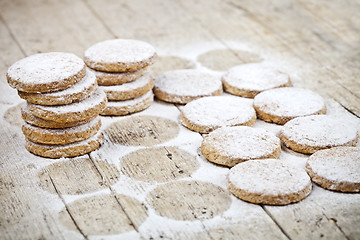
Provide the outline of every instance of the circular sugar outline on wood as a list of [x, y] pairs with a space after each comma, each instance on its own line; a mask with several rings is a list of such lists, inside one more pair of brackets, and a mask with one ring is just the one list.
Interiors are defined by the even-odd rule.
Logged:
[[242, 50], [236, 49], [232, 50], [228, 49], [215, 49], [202, 54], [197, 57], [197, 61], [199, 62], [204, 66], [212, 70], [219, 71], [225, 71], [232, 67], [243, 64], [250, 63], [259, 62], [263, 61], [263, 58], [254, 53]]
[[196, 63], [191, 60], [190, 60], [176, 56], [158, 56], [158, 57], [155, 63], [151, 66], [150, 67], [151, 73], [152, 71], [153, 76], [157, 76], [169, 71], [180, 69], [195, 69], [196, 67]]
[[[59, 192], [61, 194], [73, 194], [71, 195], [81, 194], [98, 191], [107, 188], [106, 184], [91, 160], [85, 157], [68, 159], [67, 161], [57, 162], [43, 168], [38, 175], [39, 179], [39, 186], [46, 191], [53, 193]], [[109, 185], [115, 184], [119, 177], [120, 173], [116, 166], [103, 161], [97, 161], [96, 164], [100, 169], [107, 169], [103, 173], [107, 174], [106, 178]]]
[[3, 116], [4, 120], [10, 124], [14, 126], [21, 127], [24, 122], [22, 119], [21, 115], [21, 111], [22, 103], [19, 104], [11, 107], [6, 110]]
[[155, 116], [145, 115], [140, 116], [133, 116], [111, 124], [104, 132], [105, 135], [112, 143], [130, 146], [153, 146], [162, 143], [166, 142], [178, 136], [180, 130], [179, 125], [175, 122], [171, 120], [164, 118]]
[[149, 182], [165, 182], [182, 178], [191, 176], [199, 167], [199, 163], [197, 162], [196, 157], [185, 151], [177, 147], [158, 147], [154, 148], [147, 148], [138, 150], [130, 153], [120, 159], [121, 172], [131, 178], [137, 180]]
[[[103, 195], [93, 196], [74, 201], [67, 206], [67, 208], [71, 213], [71, 215], [79, 228], [85, 235], [108, 235], [125, 233], [134, 230], [134, 225], [138, 227], [147, 219], [147, 209], [143, 204], [134, 198], [125, 195], [119, 194], [115, 197], [111, 195]], [[58, 216], [61, 223], [66, 227], [77, 232], [77, 229], [69, 215], [66, 209], [60, 211]], [[131, 211], [124, 212], [124, 209], [131, 209]]]
[[231, 199], [229, 193], [222, 188], [211, 183], [198, 181], [177, 181], [170, 183], [159, 185], [147, 195], [147, 201], [154, 209], [157, 214], [163, 217], [167, 217], [175, 220], [188, 221], [203, 220], [212, 218], [225, 212], [231, 206]]

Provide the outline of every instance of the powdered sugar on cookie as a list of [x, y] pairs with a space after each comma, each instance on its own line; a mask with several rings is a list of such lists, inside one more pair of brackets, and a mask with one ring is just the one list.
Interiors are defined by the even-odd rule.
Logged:
[[229, 85], [236, 88], [248, 91], [256, 91], [260, 92], [266, 90], [282, 86], [290, 86], [290, 79], [288, 75], [272, 67], [265, 65], [261, 63], [253, 63], [251, 64], [246, 64], [234, 67], [229, 70], [223, 77], [223, 81]]
[[152, 80], [151, 74], [147, 73], [146, 74], [142, 76], [134, 81], [129, 82], [118, 85], [108, 86], [100, 86], [99, 88], [105, 92], [105, 93], [110, 92], [123, 92], [132, 91], [143, 87], [149, 84]]
[[285, 137], [289, 140], [301, 145], [320, 147], [332, 147], [336, 146], [345, 145], [355, 141], [358, 137], [357, 131], [354, 127], [350, 126], [344, 122], [339, 119], [334, 118], [330, 116], [322, 115], [313, 115], [315, 116], [300, 117], [292, 120], [285, 124], [282, 130], [280, 135]]
[[318, 113], [326, 108], [324, 101], [322, 97], [316, 93], [310, 90], [299, 88], [278, 88], [265, 91], [257, 95], [254, 99], [254, 105], [255, 109], [263, 112], [267, 114], [275, 115], [281, 117], [292, 117], [305, 116]]
[[46, 105], [60, 105], [69, 104], [73, 102], [82, 100], [90, 95], [97, 90], [97, 83], [95, 75], [91, 72], [87, 70], [87, 75], [80, 81], [76, 83], [71, 87], [64, 90], [48, 93], [33, 93], [19, 92], [19, 96], [24, 99], [30, 102], [35, 104]]
[[237, 126], [233, 127], [224, 127], [216, 129], [207, 136], [204, 139], [201, 146], [201, 150], [204, 156], [210, 161], [229, 166], [233, 166], [241, 162], [253, 159], [276, 158], [280, 156], [281, 152], [280, 143], [280, 139], [275, 136], [274, 134], [263, 129], [244, 126]]
[[[181, 122], [186, 126], [196, 131], [196, 130], [192, 128], [201, 128], [204, 130], [199, 132], [208, 132], [217, 128], [225, 126], [229, 126], [242, 125], [252, 121], [249, 125], [251, 125], [255, 122], [256, 116], [255, 111], [252, 106], [252, 102], [247, 99], [243, 99], [238, 97], [224, 96], [214, 96], [212, 97], [206, 97], [195, 100], [187, 104], [182, 110], [182, 118], [186, 120]], [[190, 125], [195, 125], [194, 127], [188, 126]], [[189, 124], [186, 124], [188, 120]]]
[[237, 165], [230, 170], [228, 174], [228, 180], [236, 187], [244, 191], [260, 195], [269, 195], [274, 196], [295, 193], [299, 192], [306, 188], [311, 183], [310, 178], [307, 174], [306, 171], [301, 168], [297, 168], [291, 167], [282, 161], [275, 159], [266, 159], [262, 160], [258, 160], [248, 161]]
[[84, 54], [84, 59], [87, 65], [92, 68], [97, 70], [111, 72], [118, 72], [129, 71], [133, 70], [140, 69], [148, 65], [152, 64], [152, 59], [156, 56], [156, 52], [153, 46], [145, 42], [137, 40], [127, 39], [114, 39], [97, 43], [86, 50]]
[[307, 169], [311, 171], [318, 176], [333, 182], [334, 188], [332, 189], [336, 189], [336, 185], [341, 185], [341, 182], [351, 184], [357, 184], [358, 186], [357, 191], [360, 191], [360, 148], [356, 147], [338, 147], [319, 151], [310, 156], [307, 162]]
[[[44, 53], [36, 54], [20, 60], [15, 63], [9, 68], [7, 73], [9, 85], [21, 91], [28, 91], [28, 88], [35, 87], [39, 84], [50, 84], [60, 82], [66, 79], [68, 79], [78, 74], [82, 71], [85, 71], [85, 65], [82, 59], [71, 53], [55, 52], [48, 53]], [[24, 90], [24, 85], [28, 87]], [[36, 92], [35, 90], [30, 92]]]

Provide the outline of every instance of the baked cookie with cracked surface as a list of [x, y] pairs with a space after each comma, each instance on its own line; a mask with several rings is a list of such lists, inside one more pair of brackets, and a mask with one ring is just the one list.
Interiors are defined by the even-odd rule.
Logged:
[[57, 122], [49, 120], [47, 120], [37, 117], [30, 112], [28, 108], [27, 104], [24, 103], [21, 108], [21, 114], [22, 118], [25, 122], [34, 126], [35, 126], [43, 128], [49, 128], [53, 129], [68, 128], [78, 126], [86, 123], [95, 118], [91, 118], [80, 121], [70, 122]]
[[40, 53], [22, 59], [16, 62], [11, 66], [9, 68], [7, 72], [7, 80], [10, 86], [22, 92], [37, 93], [53, 92], [66, 89], [72, 86], [85, 77], [86, 73], [85, 63], [82, 59], [71, 53], [57, 52], [52, 52], [48, 53]]
[[91, 72], [87, 70], [87, 75], [81, 80], [69, 88], [59, 91], [48, 93], [30, 93], [18, 91], [19, 96], [23, 99], [29, 102], [34, 104], [45, 105], [64, 105], [83, 100], [88, 97], [96, 91], [97, 87], [97, 83], [95, 75]]
[[306, 169], [312, 180], [314, 182], [326, 189], [344, 192], [360, 192], [360, 147], [335, 147], [333, 148], [318, 151], [309, 157], [306, 164]]
[[28, 151], [34, 154], [42, 157], [53, 158], [71, 157], [80, 156], [95, 150], [102, 144], [103, 137], [101, 131], [98, 131], [95, 135], [89, 138], [82, 141], [67, 144], [63, 145], [52, 145], [36, 143], [28, 139], [25, 139], [25, 146]]
[[153, 95], [152, 91], [150, 91], [145, 94], [137, 98], [121, 101], [108, 101], [105, 108], [102, 112], [101, 115], [107, 116], [111, 116], [113, 115], [118, 116], [122, 116], [137, 112], [144, 110], [150, 106], [152, 104], [154, 95]]
[[128, 39], [114, 39], [97, 43], [87, 49], [84, 54], [84, 60], [87, 66], [91, 68], [99, 71], [110, 72], [122, 72], [133, 71], [141, 69], [153, 64], [155, 59], [157, 55], [155, 50], [153, 46], [146, 42], [138, 40]]
[[285, 87], [287, 88], [278, 88], [265, 91], [260, 93], [254, 99], [254, 107], [256, 111], [259, 118], [267, 122], [281, 124], [281, 126], [293, 118], [326, 113], [326, 106], [324, 101], [322, 97], [318, 94], [310, 90], [301, 88]]
[[123, 72], [105, 72], [99, 71], [92, 69], [88, 69], [93, 72], [95, 74], [98, 84], [98, 85], [103, 86], [117, 85], [133, 81], [144, 75], [147, 71], [146, 68], [141, 69], [133, 71]]
[[202, 71], [193, 69], [183, 69], [166, 72], [155, 78], [154, 93], [157, 98], [166, 102], [184, 104], [196, 99], [207, 96], [216, 96], [221, 95], [223, 91], [221, 82], [219, 77], [215, 75]]
[[52, 106], [46, 106], [27, 103], [29, 111], [34, 115], [40, 118], [56, 122], [75, 122], [93, 118], [100, 114], [106, 106], [107, 99], [105, 93], [98, 89], [95, 93], [90, 96], [82, 101], [66, 105]]
[[312, 189], [312, 184], [310, 178], [304, 169], [292, 167], [280, 160], [276, 159], [266, 159], [262, 160], [254, 160], [241, 163], [230, 169], [230, 170], [227, 176], [228, 182], [228, 189], [237, 197], [245, 201], [258, 204], [279, 205], [284, 205], [301, 201], [309, 195]]
[[206, 159], [212, 162], [223, 165], [232, 167], [239, 163], [246, 161], [255, 159], [278, 158], [281, 153], [281, 148], [280, 139], [278, 138], [272, 133], [264, 129], [245, 126], [235, 126], [233, 127], [224, 127], [216, 129], [203, 139], [201, 146], [201, 152]]
[[198, 99], [187, 103], [181, 110], [180, 120], [183, 125], [191, 130], [201, 133], [208, 133], [218, 128], [226, 126], [239, 126], [237, 125], [252, 126], [256, 120], [256, 114], [251, 101], [239, 97], [225, 96], [212, 96]]
[[258, 94], [263, 91], [275, 88], [283, 87], [287, 87], [291, 86], [291, 81], [289, 76], [285, 73], [273, 67], [259, 63], [250, 63], [252, 64], [247, 64], [236, 66], [230, 69], [223, 75], [222, 79], [225, 91], [234, 95], [243, 97], [254, 98]]
[[356, 146], [358, 135], [356, 128], [339, 119], [326, 115], [315, 115], [296, 118], [286, 123], [280, 131], [280, 139], [286, 146], [294, 151], [307, 154], [311, 154], [319, 150], [340, 146]]
[[37, 143], [48, 144], [66, 144], [81, 141], [91, 137], [98, 132], [101, 126], [101, 121], [100, 116], [86, 123], [78, 126], [68, 128], [58, 129], [41, 128], [26, 123], [22, 126], [22, 130], [25, 137], [30, 140]]
[[146, 73], [146, 74], [135, 80], [131, 82], [120, 84], [122, 85], [106, 86], [99, 86], [100, 89], [104, 91], [107, 96], [108, 101], [109, 100], [126, 100], [136, 98], [141, 96], [148, 92], [152, 89], [154, 84], [152, 76], [148, 73]]

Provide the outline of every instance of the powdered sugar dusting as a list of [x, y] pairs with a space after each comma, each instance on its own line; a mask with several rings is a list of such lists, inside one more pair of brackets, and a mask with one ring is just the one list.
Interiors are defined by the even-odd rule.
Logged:
[[144, 61], [154, 56], [156, 51], [153, 46], [148, 43], [139, 40], [125, 39], [114, 39], [97, 43], [89, 48], [85, 51], [84, 56], [94, 62], [105, 63], [132, 63], [137, 62]]
[[356, 129], [340, 119], [325, 115], [313, 115], [315, 116], [300, 117], [292, 120], [286, 123], [281, 130], [281, 134], [290, 140], [302, 145], [311, 146], [327, 147], [343, 145], [352, 141], [358, 137]]
[[319, 94], [307, 89], [287, 87], [285, 88], [278, 88], [265, 91], [255, 96], [254, 101], [254, 106], [260, 110], [266, 113], [284, 117], [291, 117], [304, 116], [314, 114], [321, 110], [325, 108], [325, 104], [323, 98]]
[[224, 126], [230, 126], [239, 125], [247, 122], [256, 117], [255, 111], [252, 106], [252, 102], [247, 99], [242, 98], [238, 97], [224, 96], [214, 96], [212, 97], [206, 97], [195, 100], [185, 105], [182, 111], [183, 114], [189, 121], [202, 126], [207, 126], [212, 129], [218, 128]]
[[33, 55], [20, 60], [14, 63], [8, 70], [8, 75], [12, 80], [20, 82], [26, 84], [40, 84], [56, 82], [69, 78], [78, 73], [86, 66], [82, 59], [73, 54], [69, 53], [57, 52], [51, 52], [49, 53], [42, 53]]
[[266, 159], [264, 160], [254, 160], [241, 163], [231, 168], [228, 174], [228, 180], [238, 188], [249, 192], [267, 195], [267, 194], [272, 195], [296, 193], [305, 189], [310, 184], [310, 178], [304, 169], [291, 167], [282, 161], [275, 159]]
[[223, 87], [219, 77], [213, 74], [212, 74], [198, 70], [190, 69], [182, 69], [180, 70], [170, 71], [163, 74], [155, 78], [155, 87], [161, 91], [179, 96], [197, 96], [210, 95], [214, 92]]
[[58, 98], [65, 97], [85, 91], [92, 86], [97, 84], [95, 75], [92, 72], [88, 71], [87, 70], [87, 75], [80, 81], [76, 83], [71, 87], [64, 90], [55, 92], [47, 93], [42, 93], [43, 96], [55, 97]]
[[152, 80], [151, 74], [147, 73], [146, 74], [135, 80], [130, 82], [117, 85], [107, 86], [99, 86], [99, 88], [105, 92], [125, 92], [135, 90], [144, 87], [149, 84]]
[[327, 179], [331, 181], [342, 182], [360, 183], [360, 147], [336, 147], [330, 149], [322, 150], [318, 151], [309, 157], [307, 163], [314, 173], [318, 175], [323, 178]]
[[204, 146], [210, 146], [216, 152], [223, 156], [227, 156], [231, 158], [248, 159], [254, 159], [263, 157], [272, 153], [278, 148], [280, 147], [280, 139], [275, 136], [274, 134], [263, 129], [257, 128], [253, 128], [245, 126], [238, 126], [234, 127], [223, 127], [215, 130], [205, 137], [203, 143]]
[[287, 84], [290, 80], [288, 75], [274, 68], [269, 66], [262, 63], [252, 63], [238, 66], [231, 68], [228, 72], [223, 75], [223, 81], [227, 82], [230, 85], [239, 89], [247, 90], [252, 91], [263, 91], [269, 89], [278, 87]]
[[145, 94], [137, 98], [132, 99], [128, 100], [118, 101], [108, 101], [106, 105], [106, 107], [111, 107], [117, 108], [129, 106], [132, 106], [142, 102], [143, 101], [147, 100], [145, 99], [153, 98], [153, 94], [152, 91], [150, 91]]
[[82, 112], [86, 110], [94, 108], [102, 103], [106, 101], [106, 96], [104, 92], [98, 89], [95, 93], [91, 95], [87, 98], [82, 101], [73, 103], [71, 104], [55, 106], [49, 106], [37, 105], [27, 102], [28, 105], [30, 109], [30, 112], [32, 108], [33, 108], [41, 110], [48, 112], [52, 112], [56, 114], [62, 114], [69, 113]]
[[68, 134], [79, 133], [87, 131], [89, 129], [90, 129], [99, 124], [99, 121], [101, 124], [101, 118], [99, 117], [97, 117], [92, 120], [88, 122], [87, 123], [72, 127], [67, 128], [55, 129], [43, 128], [37, 127], [27, 123], [26, 122], [25, 127], [31, 131], [40, 131], [44, 134], [49, 135], [59, 135]]

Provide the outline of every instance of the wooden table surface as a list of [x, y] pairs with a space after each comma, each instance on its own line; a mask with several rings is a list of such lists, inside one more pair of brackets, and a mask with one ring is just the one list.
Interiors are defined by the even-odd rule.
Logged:
[[[79, 1], [67, 0], [0, 0], [0, 115], [1, 119], [0, 136], [0, 239], [267, 239], [360, 239], [360, 194], [345, 194], [325, 190], [315, 185], [309, 197], [299, 203], [286, 206], [266, 206], [247, 203], [232, 196], [226, 188], [225, 176], [229, 169], [208, 163], [199, 152], [202, 136], [181, 126], [178, 119], [181, 107], [157, 101], [147, 110], [127, 117], [102, 117], [105, 142], [100, 149], [82, 157], [53, 160], [34, 156], [25, 150], [19, 110], [20, 98], [7, 84], [5, 75], [7, 68], [17, 60], [39, 52], [60, 51], [72, 52], [82, 57], [85, 49], [96, 42], [116, 38], [130, 38], [144, 40], [154, 45], [160, 57], [153, 68], [155, 74], [178, 68], [200, 68], [220, 74], [232, 66], [250, 62], [269, 61], [290, 74], [294, 86], [312, 89], [325, 97], [329, 114], [338, 117], [360, 129], [360, 2], [356, 0], [288, 0], [284, 1], [236, 0], [163, 1], [159, 0], [106, 1], [88, 0]], [[308, 156], [295, 153], [283, 147], [280, 159], [303, 168]], [[281, 126], [257, 121], [255, 127], [262, 127], [278, 133]]]

